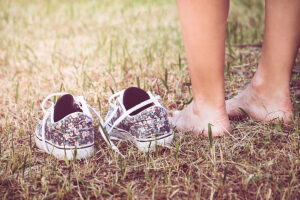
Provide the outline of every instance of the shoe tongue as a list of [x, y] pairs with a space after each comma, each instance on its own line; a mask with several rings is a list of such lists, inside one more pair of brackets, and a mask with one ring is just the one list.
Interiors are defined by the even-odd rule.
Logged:
[[62, 119], [66, 116], [72, 113], [77, 112], [82, 112], [82, 111], [79, 107], [75, 102], [73, 96], [69, 94], [65, 94], [67, 95], [64, 95], [60, 98], [57, 101], [54, 108], [54, 122], [56, 122]]
[[[130, 87], [124, 91], [123, 100], [123, 105], [125, 106], [126, 110], [128, 110], [137, 105], [149, 99], [151, 99], [150, 98], [147, 92], [139, 88], [135, 87]], [[153, 104], [154, 103], [150, 103], [137, 110], [130, 114], [131, 115], [135, 115], [139, 113], [147, 108], [152, 106]]]

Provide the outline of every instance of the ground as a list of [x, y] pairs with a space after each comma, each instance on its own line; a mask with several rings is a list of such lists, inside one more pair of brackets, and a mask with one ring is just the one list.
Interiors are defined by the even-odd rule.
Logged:
[[[47, 95], [54, 92], [65, 91], [85, 96], [88, 102], [104, 116], [109, 108], [108, 97], [113, 93], [130, 86], [137, 86], [160, 95], [164, 104], [168, 110], [183, 109], [191, 100], [191, 87], [181, 35], [175, 0], [145, 0], [141, 1], [125, 0], [82, 1], [60, 0], [34, 1], [24, 0], [1, 0], [0, 5], [0, 162], [0, 197], [6, 199], [172, 199], [300, 199], [300, 189], [299, 92], [300, 55], [298, 54], [293, 71], [291, 85], [292, 97], [294, 105], [294, 123], [287, 126], [277, 122], [259, 122], [248, 118], [231, 121], [232, 131], [230, 135], [210, 140], [205, 137], [176, 131], [174, 141], [171, 148], [157, 148], [154, 152], [146, 154], [141, 153], [132, 145], [128, 143], [119, 144], [122, 152], [127, 155], [125, 159], [120, 158], [106, 145], [95, 128], [96, 151], [93, 157], [79, 161], [60, 161], [39, 150], [35, 145], [33, 132], [39, 120], [43, 117], [40, 104]], [[232, 97], [245, 87], [255, 72], [261, 51], [264, 14], [262, 1], [232, 0], [227, 33], [226, 60], [226, 99]], [[100, 123], [95, 119], [95, 127]]]

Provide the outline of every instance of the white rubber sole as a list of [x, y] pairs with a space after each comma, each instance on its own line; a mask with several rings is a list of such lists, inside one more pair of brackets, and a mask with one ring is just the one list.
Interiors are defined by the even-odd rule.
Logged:
[[147, 152], [155, 149], [156, 146], [162, 146], [169, 147], [173, 139], [174, 135], [173, 133], [170, 133], [164, 136], [156, 137], [158, 138], [144, 139], [138, 139], [130, 135], [130, 133], [124, 132], [123, 133], [119, 132], [118, 133], [118, 137], [111, 136], [111, 140], [119, 141], [122, 140], [128, 140], [135, 144], [139, 150], [143, 152]]
[[[58, 159], [63, 160], [66, 158], [66, 159], [71, 160], [74, 158], [75, 154], [75, 149], [76, 151], [76, 159], [82, 159], [87, 158], [93, 156], [94, 152], [94, 144], [82, 147], [77, 147], [77, 150], [75, 146], [73, 147], [69, 147], [63, 148], [65, 147], [59, 147], [52, 144], [46, 141], [46, 145], [48, 150], [49, 150], [50, 154], [54, 156]], [[36, 133], [35, 134], [35, 139], [37, 147], [42, 150], [46, 152], [41, 138], [38, 137]]]
[[156, 146], [162, 146], [169, 147], [173, 139], [174, 135], [175, 134], [171, 134], [164, 137], [163, 137], [159, 139], [155, 139], [150, 141], [146, 141], [136, 140], [136, 139], [133, 141], [136, 145], [139, 150], [143, 152], [147, 152], [155, 149]]

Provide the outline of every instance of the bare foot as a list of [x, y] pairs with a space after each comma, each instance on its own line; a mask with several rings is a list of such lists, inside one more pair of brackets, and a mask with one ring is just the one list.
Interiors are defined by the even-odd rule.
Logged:
[[254, 88], [250, 83], [247, 88], [235, 97], [231, 99], [226, 101], [226, 109], [228, 114], [230, 118], [242, 117], [246, 114], [241, 110], [244, 110], [252, 119], [266, 121], [270, 121], [276, 119], [282, 120], [286, 123], [290, 123], [292, 114], [292, 106], [291, 101], [289, 95], [283, 95], [277, 94], [273, 96], [267, 96], [263, 93], [256, 90]]
[[191, 131], [195, 133], [202, 133], [206, 136], [208, 136], [208, 123], [212, 124], [211, 129], [212, 127], [212, 134], [214, 137], [223, 135], [228, 133], [231, 131], [230, 127], [230, 123], [224, 107], [223, 109], [212, 108], [208, 106], [204, 105], [197, 105], [193, 102], [187, 106], [184, 110], [174, 112], [172, 117], [169, 118], [171, 123], [175, 126], [177, 130], [182, 131]]

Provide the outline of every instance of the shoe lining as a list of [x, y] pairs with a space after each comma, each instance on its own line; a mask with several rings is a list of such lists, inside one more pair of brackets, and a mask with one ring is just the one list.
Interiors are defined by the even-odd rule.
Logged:
[[[151, 99], [150, 98], [146, 91], [136, 87], [130, 87], [124, 91], [123, 100], [123, 105], [125, 106], [126, 110], [128, 110], [133, 107], [149, 99]], [[139, 109], [135, 111], [130, 114], [131, 116], [135, 115], [148, 108], [154, 105], [153, 103], [150, 103]]]
[[54, 122], [56, 122], [62, 119], [66, 116], [72, 113], [77, 112], [83, 112], [77, 104], [75, 103], [74, 98], [71, 94], [68, 94], [64, 95], [60, 98], [58, 100], [54, 107]]

